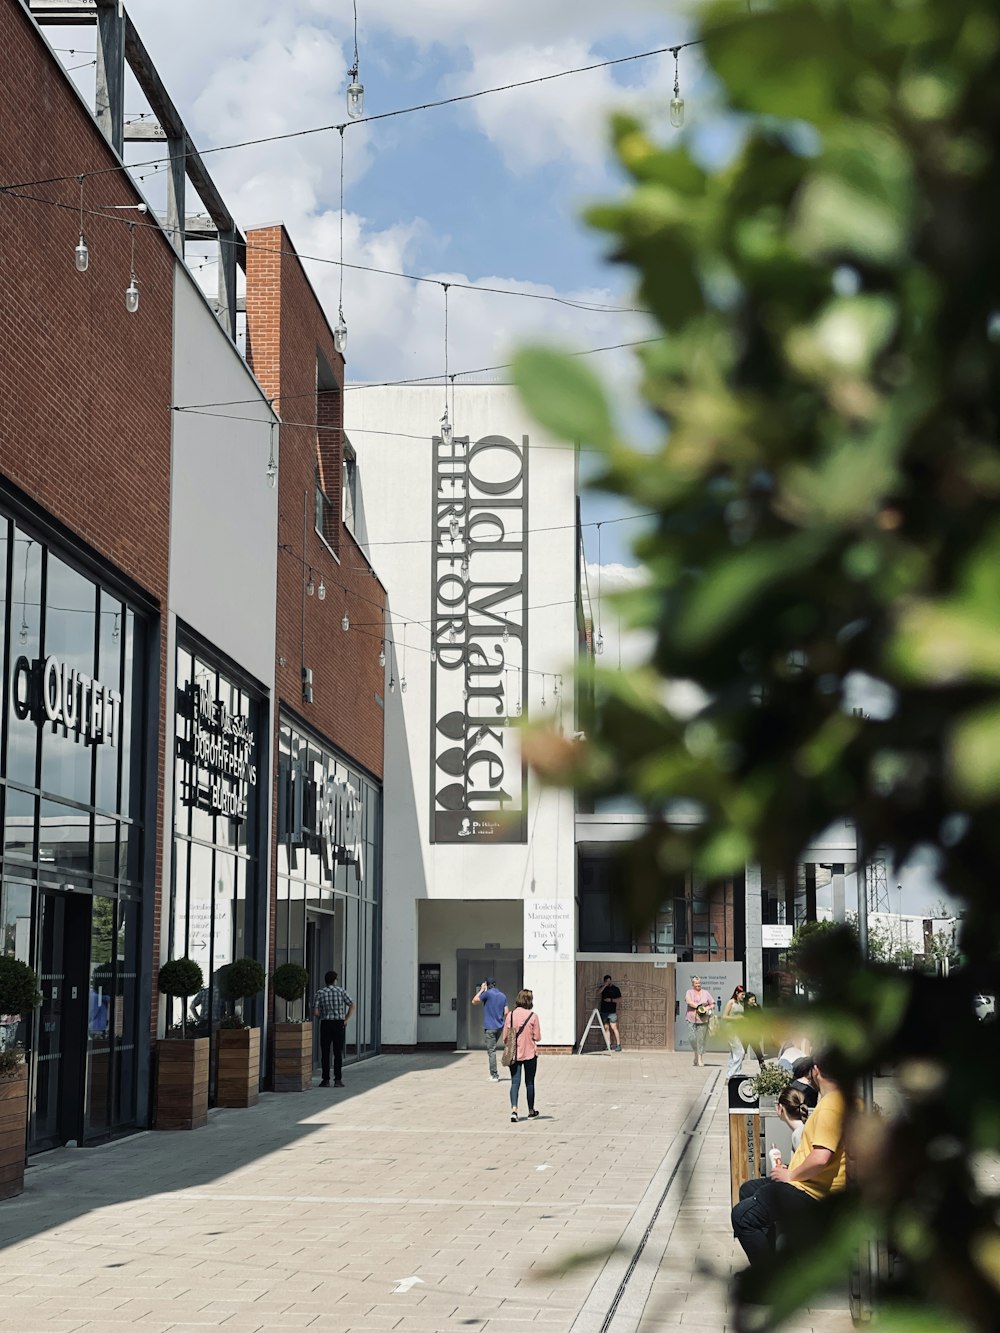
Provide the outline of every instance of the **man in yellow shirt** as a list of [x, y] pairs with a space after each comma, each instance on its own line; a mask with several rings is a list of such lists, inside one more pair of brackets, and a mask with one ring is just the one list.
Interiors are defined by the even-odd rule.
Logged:
[[775, 1168], [770, 1175], [746, 1182], [740, 1188], [740, 1201], [732, 1210], [733, 1231], [752, 1266], [765, 1260], [773, 1253], [776, 1225], [793, 1226], [795, 1216], [830, 1194], [843, 1190], [846, 1184], [846, 1159], [844, 1139], [846, 1100], [825, 1068], [825, 1057], [820, 1057], [815, 1063], [815, 1077], [821, 1095], [817, 1106], [807, 1120], [800, 1144], [789, 1165]]

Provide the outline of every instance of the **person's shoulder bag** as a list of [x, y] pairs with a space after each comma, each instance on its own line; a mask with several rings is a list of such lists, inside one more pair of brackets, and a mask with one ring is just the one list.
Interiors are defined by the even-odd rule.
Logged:
[[515, 1034], [512, 1020], [507, 1034], [501, 1059], [503, 1066], [508, 1067], [517, 1062], [517, 1042], [524, 1031], [532, 1015], [532, 1011], [529, 1011], [528, 1016]]

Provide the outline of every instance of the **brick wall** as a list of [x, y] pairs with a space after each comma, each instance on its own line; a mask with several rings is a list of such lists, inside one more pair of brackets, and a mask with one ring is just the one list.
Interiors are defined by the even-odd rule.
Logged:
[[[42, 203], [0, 195], [0, 472], [99, 555], [140, 585], [158, 606], [165, 606], [168, 572], [173, 252], [157, 227], [136, 214], [84, 218], [91, 267], [81, 275], [73, 265], [79, 225], [79, 187], [75, 179], [23, 188]], [[4, 72], [0, 84], [0, 123], [8, 127], [0, 149], [0, 183], [24, 182], [113, 167], [117, 160], [16, 0], [0, 0], [0, 28], [4, 35]], [[125, 172], [111, 171], [85, 183], [85, 208], [97, 209], [140, 202]], [[135, 265], [141, 293], [139, 312], [129, 315], [123, 295], [129, 282], [130, 242], [123, 216], [137, 219]], [[158, 957], [163, 803], [158, 801], [155, 828], [156, 859], [154, 959]], [[161, 636], [159, 735], [149, 738], [157, 753], [157, 772], [163, 771], [165, 639]]]
[[[281, 416], [279, 484], [279, 527], [276, 689], [280, 702], [304, 719], [310, 727], [379, 779], [383, 771], [383, 710], [378, 700], [385, 680], [378, 662], [386, 595], [356, 542], [340, 521], [341, 503], [343, 358], [335, 350], [332, 332], [283, 226], [275, 226], [247, 232], [247, 360]], [[324, 541], [315, 529], [315, 479], [319, 467], [332, 508], [333, 522]], [[302, 662], [313, 670], [314, 703], [302, 702]], [[323, 580], [327, 598], [303, 596], [311, 568], [316, 588]], [[352, 627], [345, 633], [340, 625], [346, 609]], [[274, 923], [272, 918], [271, 943], [273, 965]], [[277, 773], [277, 734], [273, 769]], [[277, 828], [276, 798], [273, 817]]]

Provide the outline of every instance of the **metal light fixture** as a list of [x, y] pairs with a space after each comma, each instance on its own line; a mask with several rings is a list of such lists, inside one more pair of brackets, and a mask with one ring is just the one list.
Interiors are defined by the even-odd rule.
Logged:
[[317, 590], [317, 596], [320, 601], [324, 601], [326, 597], [326, 590], [324, 581], [323, 582], [322, 576]]
[[360, 119], [364, 114], [364, 88], [358, 77], [359, 65], [357, 38], [357, 6], [355, 0], [354, 7], [354, 62], [349, 72], [350, 80], [346, 92], [348, 115], [353, 119]]
[[79, 222], [79, 240], [75, 250], [75, 266], [78, 272], [86, 272], [89, 265], [89, 251], [85, 239], [83, 223], [83, 206], [84, 184], [85, 177], [81, 173], [79, 177], [80, 195]]
[[273, 488], [276, 484], [277, 470], [277, 464], [275, 450], [275, 431], [276, 423], [272, 420], [269, 426], [270, 442], [269, 453], [269, 457], [266, 470], [266, 474], [269, 485]]
[[344, 632], [348, 632], [350, 628], [350, 623], [349, 616], [346, 610], [345, 611], [341, 623], [341, 627]]
[[130, 282], [125, 292], [125, 306], [128, 313], [135, 314], [139, 309], [139, 291], [135, 269], [135, 223], [130, 221], [128, 225], [130, 231], [131, 239]]
[[[339, 260], [339, 289], [338, 320], [334, 330], [334, 342], [336, 351], [343, 356], [347, 345], [348, 330], [343, 311], [343, 278], [344, 274], [343, 251], [344, 195], [344, 128], [342, 124], [339, 128], [340, 140], [340, 187], [339, 232], [340, 251]], [[348, 97], [350, 107], [350, 91]]]
[[458, 517], [454, 515], [449, 519], [449, 529], [450, 537], [453, 542], [458, 539], [460, 532], [460, 525]]
[[383, 640], [378, 656], [378, 665], [383, 668], [384, 668], [386, 661], [386, 657], [384, 649], [384, 642]]
[[315, 585], [313, 577], [313, 573], [310, 566], [308, 580], [306, 586], [306, 592], [307, 596], [312, 597], [315, 593]]
[[680, 94], [679, 83], [679, 53], [680, 47], [675, 47], [670, 49], [675, 61], [675, 75], [673, 95], [669, 105], [669, 116], [672, 127], [679, 129], [684, 126], [685, 104]]

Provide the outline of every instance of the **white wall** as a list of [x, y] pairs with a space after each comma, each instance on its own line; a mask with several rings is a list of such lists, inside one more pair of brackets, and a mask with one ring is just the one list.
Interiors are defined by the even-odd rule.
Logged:
[[[184, 622], [261, 684], [271, 701], [274, 697], [277, 551], [277, 489], [267, 482], [271, 413], [261, 388], [217, 320], [185, 267], [175, 265], [173, 349], [173, 404], [178, 405], [248, 400], [214, 410], [225, 417], [172, 411], [171, 523], [168, 604], [164, 619], [167, 638], [167, 736], [172, 736], [178, 620]], [[173, 742], [166, 746], [163, 779], [168, 822], [163, 844], [163, 885], [171, 885], [172, 842]], [[161, 960], [167, 956], [169, 930], [161, 931]], [[270, 765], [270, 732], [262, 741]], [[261, 892], [267, 892], [268, 874], [262, 869]], [[271, 800], [262, 804], [269, 825]]]
[[[441, 387], [350, 389], [345, 396], [346, 430], [358, 458], [365, 524], [359, 534], [389, 594], [395, 652], [387, 648], [384, 819], [383, 1041], [408, 1044], [417, 1040], [416, 900], [559, 899], [569, 903], [575, 930], [575, 867], [572, 796], [564, 792], [542, 791], [530, 780], [527, 808], [528, 841], [521, 845], [430, 843], [430, 619], [432, 614], [433, 468], [432, 436], [437, 430], [444, 401]], [[518, 443], [528, 435], [528, 666], [547, 675], [543, 710], [541, 675], [527, 677], [527, 709], [534, 717], [556, 717], [552, 686], [555, 673], [563, 674], [562, 724], [568, 733], [574, 728], [570, 672], [575, 652], [575, 458], [572, 450], [545, 436], [527, 417], [510, 386], [456, 386], [454, 416], [456, 436], [502, 435]], [[525, 981], [548, 1011], [547, 1040], [559, 1045], [573, 1041], [575, 980], [573, 959], [563, 962], [525, 963]], [[407, 678], [407, 691], [388, 691], [389, 674]], [[516, 736], [505, 731], [505, 753], [516, 754]], [[479, 946], [478, 937], [463, 944], [449, 937], [448, 948]]]
[[262, 390], [182, 266], [175, 268], [173, 401], [175, 405], [251, 400], [213, 410], [227, 416], [173, 412], [169, 610], [232, 658], [265, 686], [273, 685], [275, 661], [275, 612], [277, 557], [277, 489], [266, 480], [271, 414]]

